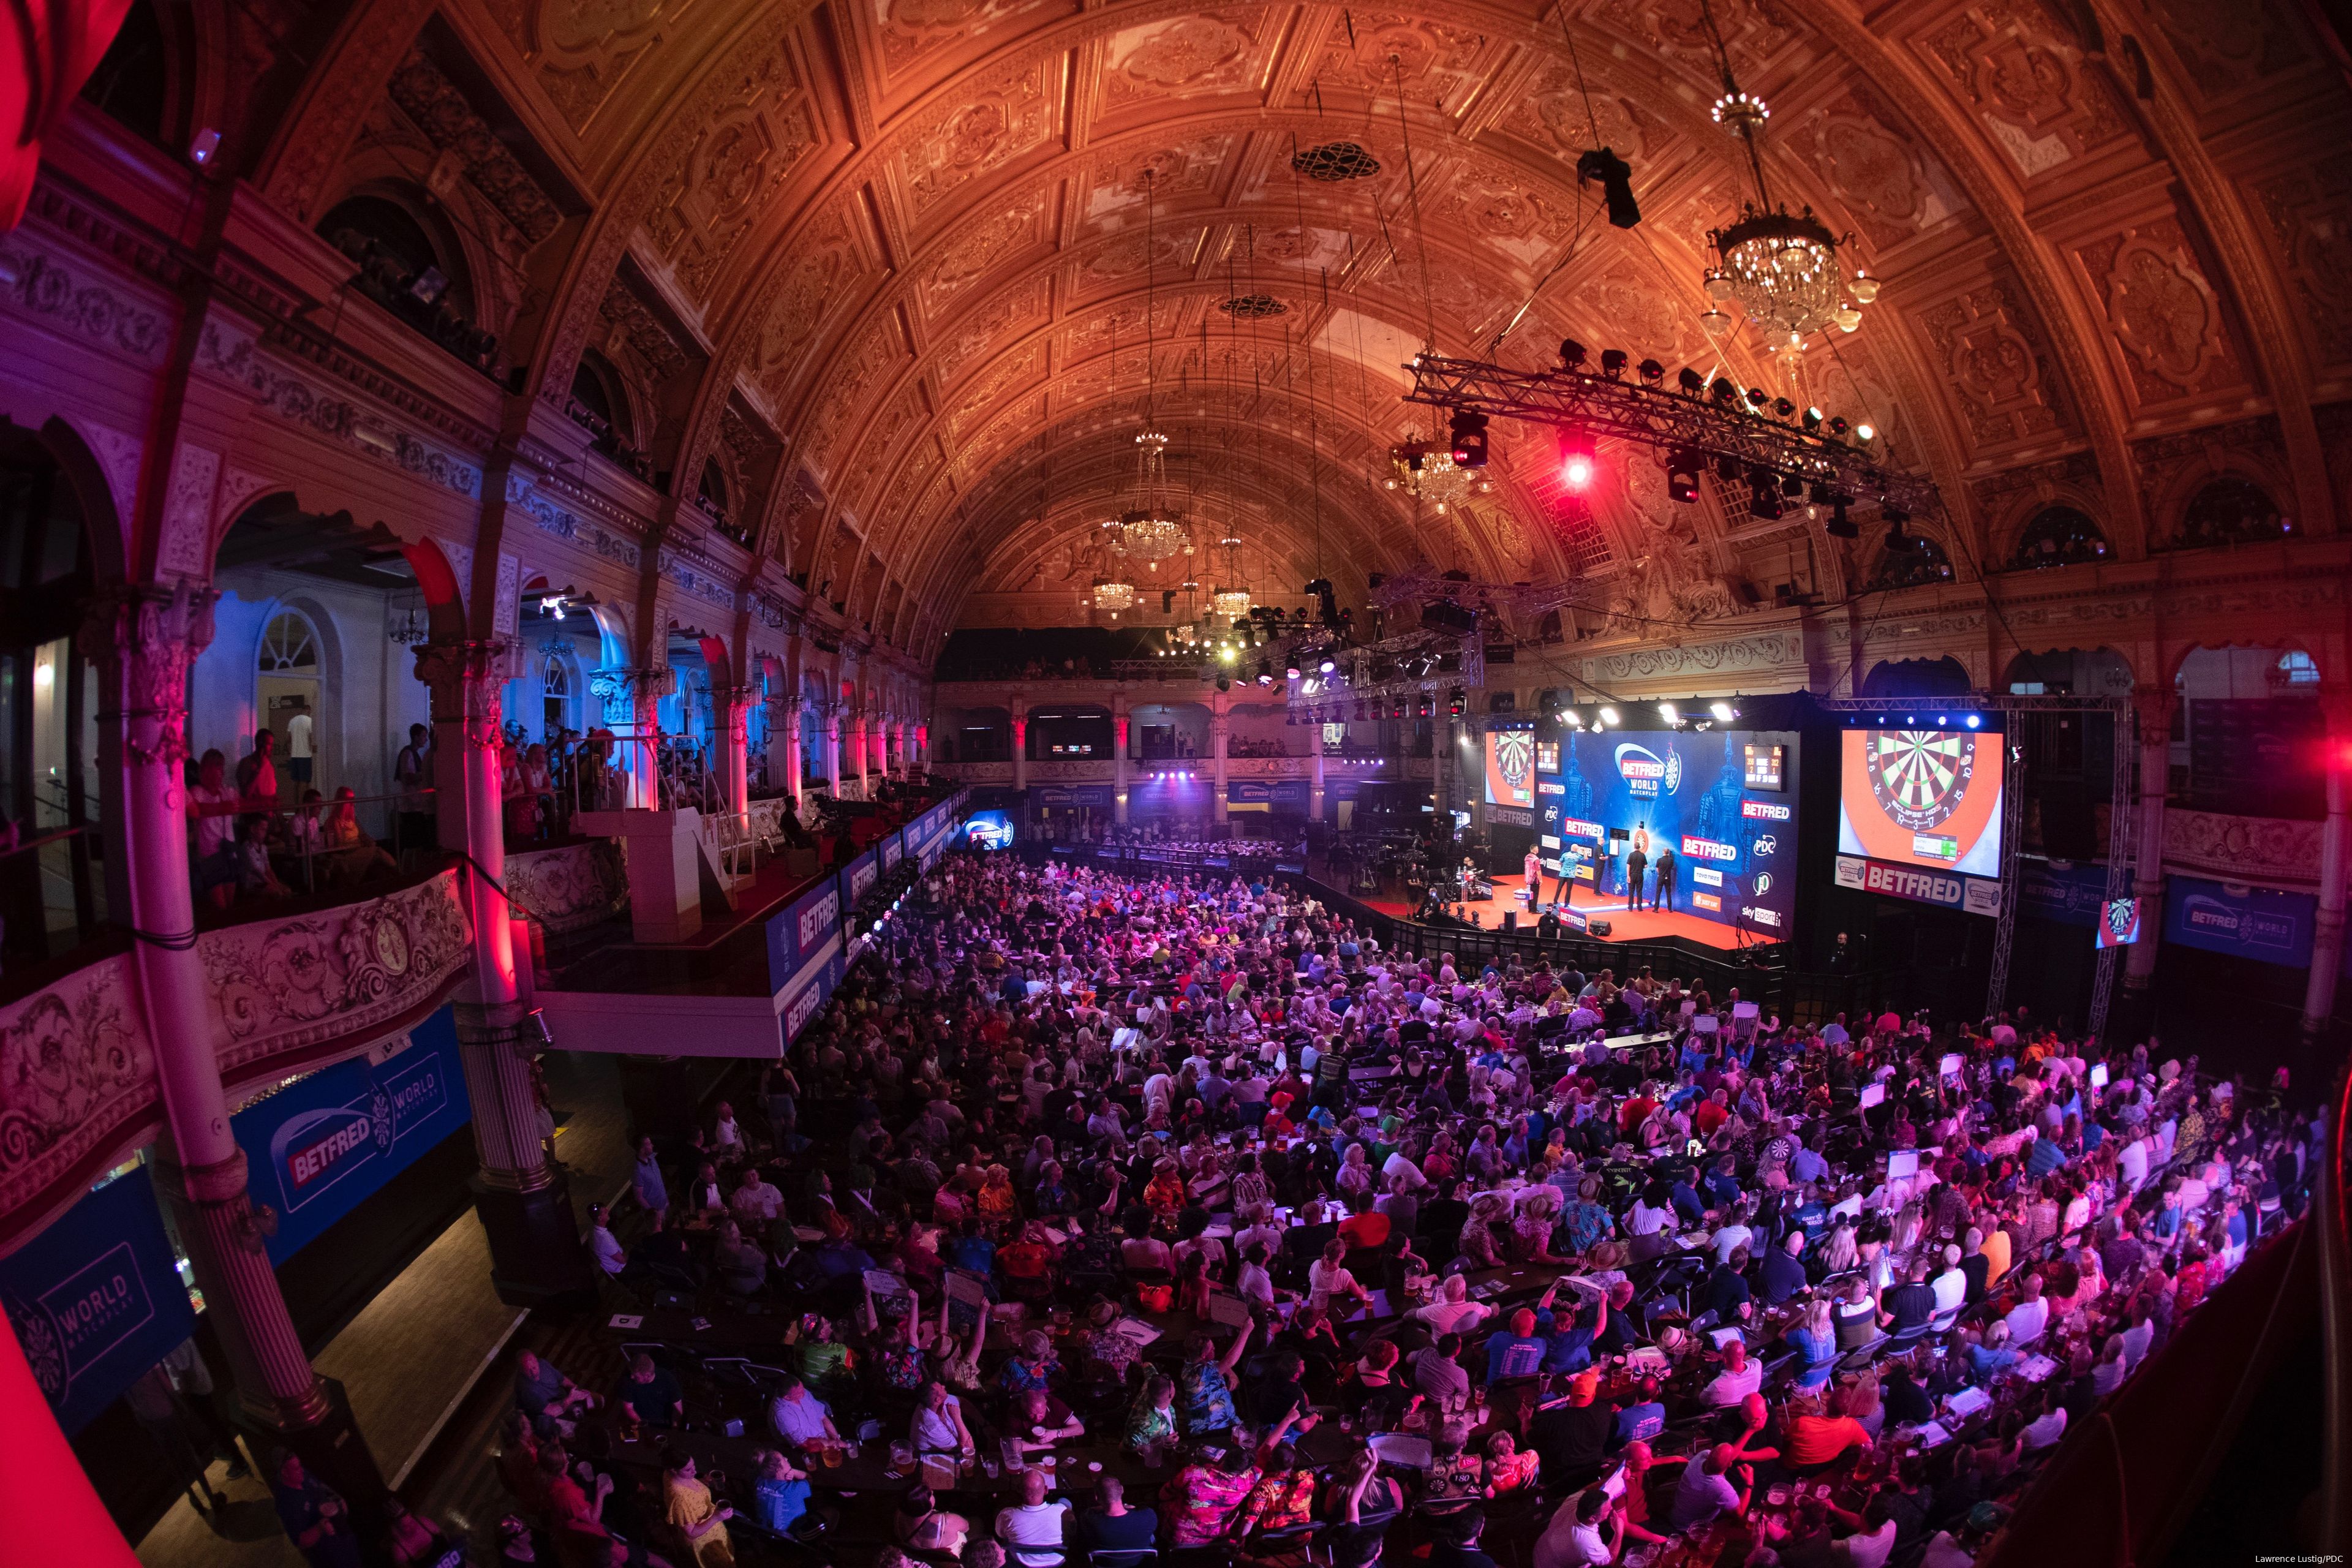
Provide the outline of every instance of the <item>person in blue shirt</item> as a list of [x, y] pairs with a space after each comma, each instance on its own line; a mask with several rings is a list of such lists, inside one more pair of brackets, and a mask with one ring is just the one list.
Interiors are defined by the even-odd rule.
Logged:
[[2042, 1137], [2033, 1142], [2027, 1158], [2027, 1175], [2037, 1181], [2067, 1163], [2066, 1156], [2054, 1138]]
[[782, 1453], [771, 1450], [759, 1454], [754, 1461], [757, 1471], [754, 1489], [757, 1521], [771, 1531], [781, 1533], [788, 1531], [805, 1514], [812, 1489], [804, 1472], [795, 1469]]
[[1635, 1402], [1619, 1408], [1614, 1425], [1613, 1444], [1618, 1447], [1635, 1441], [1649, 1442], [1662, 1431], [1665, 1422], [1666, 1409], [1660, 1398], [1661, 1385], [1656, 1378], [1643, 1378], [1637, 1387]]
[[1605, 1296], [1597, 1301], [1595, 1321], [1589, 1326], [1580, 1322], [1581, 1311], [1574, 1305], [1559, 1308], [1549, 1314], [1549, 1324], [1542, 1326], [1545, 1344], [1542, 1371], [1549, 1375], [1580, 1373], [1592, 1365], [1594, 1339], [1606, 1326], [1608, 1309]]
[[1691, 1173], [1686, 1169], [1679, 1169], [1675, 1178], [1671, 1200], [1672, 1205], [1685, 1225], [1695, 1228], [1704, 1224], [1707, 1206], [1691, 1183]]
[[[1537, 1319], [1535, 1311], [1522, 1307], [1513, 1313], [1507, 1327], [1495, 1331], [1486, 1340], [1486, 1386], [1491, 1390], [1498, 1384], [1510, 1380], [1532, 1378], [1539, 1372], [1548, 1348], [1545, 1341], [1536, 1337]], [[1549, 1308], [1553, 1291], [1547, 1291], [1541, 1304]]]

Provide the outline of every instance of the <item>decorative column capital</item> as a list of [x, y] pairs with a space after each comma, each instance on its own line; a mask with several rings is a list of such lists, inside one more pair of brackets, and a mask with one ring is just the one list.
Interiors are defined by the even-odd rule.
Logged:
[[650, 704], [677, 692], [677, 671], [671, 667], [632, 668], [614, 667], [595, 669], [590, 673], [590, 693], [602, 704], [607, 724], [635, 725], [640, 702]]
[[[213, 639], [216, 589], [182, 583], [168, 588], [154, 584], [126, 585], [100, 594], [87, 606], [78, 637], [84, 656], [102, 668], [120, 670], [121, 714], [126, 724], [125, 752], [135, 764], [177, 767], [186, 757], [187, 683], [191, 666]], [[142, 721], [156, 726], [150, 738]]]
[[436, 722], [457, 721], [463, 725], [467, 744], [493, 748], [501, 742], [503, 684], [516, 673], [520, 660], [520, 644], [508, 639], [433, 639], [415, 647], [415, 677], [428, 688], [431, 715]]

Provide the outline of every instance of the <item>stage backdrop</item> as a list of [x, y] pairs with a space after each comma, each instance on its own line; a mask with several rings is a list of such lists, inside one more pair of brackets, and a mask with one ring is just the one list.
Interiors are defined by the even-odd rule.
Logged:
[[1626, 850], [1639, 841], [1654, 869], [1663, 848], [1673, 848], [1677, 865], [1670, 908], [1773, 939], [1787, 938], [1794, 930], [1799, 736], [1793, 731], [1570, 731], [1547, 725], [1533, 732], [1534, 787], [1548, 870], [1565, 856], [1586, 901], [1623, 904]]

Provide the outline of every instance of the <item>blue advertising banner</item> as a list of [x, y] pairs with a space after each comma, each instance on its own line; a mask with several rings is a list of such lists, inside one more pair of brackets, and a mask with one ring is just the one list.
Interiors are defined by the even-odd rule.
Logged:
[[[1670, 908], [1767, 936], [1788, 936], [1794, 927], [1799, 737], [1793, 731], [1575, 731], [1544, 721], [1535, 731], [1530, 792], [1540, 834], [1549, 839], [1591, 844], [1596, 894], [1604, 900], [1626, 897], [1626, 854], [1639, 844], [1649, 864], [1644, 888], [1656, 892], [1655, 868], [1664, 851], [1672, 849], [1677, 865]], [[1759, 773], [1750, 759], [1757, 754], [1769, 756], [1774, 765]], [[1558, 776], [1541, 764], [1553, 760], [1556, 747]]]
[[785, 989], [810, 956], [839, 934], [842, 907], [836, 879], [827, 877], [767, 921], [766, 933], [772, 994]]
[[837, 987], [845, 972], [845, 955], [836, 952], [807, 979], [785, 1004], [780, 1021], [784, 1047], [789, 1047]]
[[279, 1227], [268, 1242], [270, 1259], [280, 1264], [446, 1136], [467, 1124], [471, 1111], [460, 1063], [451, 1008], [444, 1006], [412, 1031], [412, 1046], [379, 1067], [360, 1057], [320, 1070], [233, 1117], [232, 1134], [247, 1156], [252, 1195], [278, 1211]]
[[904, 841], [901, 832], [894, 831], [886, 837], [880, 843], [881, 868], [886, 874], [897, 868], [904, 853]]
[[1034, 785], [1029, 793], [1031, 804], [1042, 806], [1063, 807], [1085, 806], [1091, 807], [1110, 807], [1114, 803], [1114, 790], [1111, 784], [1082, 784], [1078, 785]]
[[2163, 941], [2300, 968], [2310, 965], [2316, 900], [2312, 896], [2175, 876], [2168, 879], [2164, 916]]
[[2100, 909], [2106, 897], [2106, 868], [2103, 864], [2084, 862], [2053, 862], [2020, 857], [2017, 861], [2019, 880], [2017, 915], [2084, 927], [2095, 927], [2099, 923]]
[[1309, 784], [1304, 780], [1260, 781], [1235, 780], [1228, 784], [1228, 801], [1233, 804], [1264, 804], [1304, 808], [1309, 798]]
[[877, 851], [869, 849], [843, 868], [839, 877], [844, 910], [854, 909], [859, 900], [876, 885], [880, 874], [880, 857]]
[[192, 1332], [194, 1318], [161, 1219], [147, 1168], [142, 1165], [89, 1194], [49, 1227], [0, 1263], [0, 1298], [32, 1372], [61, 1429], [73, 1435]]

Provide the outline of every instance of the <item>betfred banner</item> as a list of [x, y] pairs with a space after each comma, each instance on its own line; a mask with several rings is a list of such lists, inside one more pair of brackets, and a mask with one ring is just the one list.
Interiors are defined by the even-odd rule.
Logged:
[[1999, 915], [2000, 888], [1997, 881], [1885, 863], [1860, 857], [1843, 855], [1836, 857], [1835, 882], [1840, 886], [1976, 914]]
[[123, 1390], [192, 1333], [194, 1316], [163, 1225], [147, 1167], [142, 1165], [90, 1193], [25, 1246], [0, 1261], [0, 1299], [37, 1385], [62, 1431], [72, 1435], [108, 1406]]
[[2107, 868], [2094, 862], [2060, 862], [2021, 858], [2017, 860], [2018, 889], [2017, 913], [2021, 917], [2036, 918], [2075, 926], [2095, 927], [2100, 922], [2100, 910], [2106, 898]]
[[767, 922], [766, 933], [772, 992], [782, 990], [797, 974], [808, 959], [838, 936], [842, 915], [842, 901], [836, 879], [828, 876]]
[[788, 1048], [816, 1016], [837, 987], [845, 971], [844, 956], [836, 952], [805, 980], [784, 1005], [780, 1019], [783, 1046]]
[[256, 1199], [277, 1210], [279, 1225], [267, 1244], [272, 1262], [284, 1262], [404, 1169], [471, 1119], [450, 1008], [443, 1007], [412, 1032], [410, 1047], [378, 1066], [361, 1057], [331, 1066], [262, 1100], [232, 1118], [232, 1133], [247, 1156], [250, 1185]]
[[2168, 879], [2163, 941], [2298, 968], [2307, 968], [2311, 963], [2316, 902], [2314, 896], [2177, 876]]

